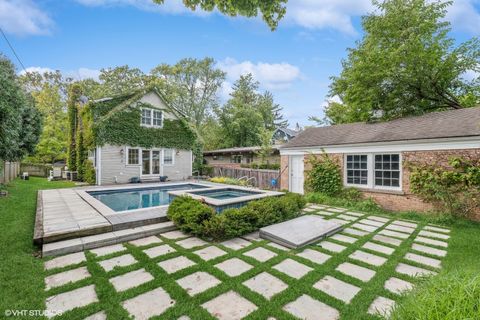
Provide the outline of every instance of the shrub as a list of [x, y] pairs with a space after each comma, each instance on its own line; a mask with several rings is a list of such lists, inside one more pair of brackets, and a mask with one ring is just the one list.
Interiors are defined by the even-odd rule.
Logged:
[[272, 170], [279, 170], [280, 168], [280, 164], [275, 164], [265, 163], [263, 164], [252, 163], [248, 164], [241, 164], [240, 167], [243, 168], [257, 169]]
[[83, 166], [84, 168], [84, 181], [91, 185], [94, 185], [96, 182], [96, 174], [95, 169], [92, 162], [91, 161], [87, 159], [87, 161], [86, 159]]
[[308, 172], [306, 180], [306, 186], [309, 191], [320, 192], [331, 196], [339, 193], [342, 188], [342, 180], [340, 166], [324, 152], [319, 158], [312, 154], [308, 159], [308, 164], [310, 164], [311, 168]]
[[343, 198], [348, 201], [360, 201], [362, 198], [362, 194], [358, 189], [354, 188], [345, 188], [341, 190], [340, 196]]
[[235, 178], [225, 177], [214, 177], [210, 179], [209, 180], [209, 181], [217, 183], [227, 184], [243, 186], [246, 186], [246, 181], [244, 180], [240, 180]]
[[187, 196], [181, 196], [175, 198], [170, 205], [167, 212], [168, 218], [174, 222], [182, 231], [198, 235], [204, 234], [205, 222], [211, 219], [215, 216], [214, 209], [202, 203]]
[[[330, 196], [326, 194], [322, 193], [310, 193], [305, 196], [305, 201], [313, 203], [317, 203], [335, 206], [344, 207], [350, 208], [354, 210], [364, 211], [373, 213], [383, 211], [380, 207], [372, 198], [362, 199], [360, 194], [360, 199], [356, 199], [356, 195], [354, 198], [342, 197], [341, 194], [336, 196]], [[349, 190], [348, 193], [352, 194], [356, 193]]]

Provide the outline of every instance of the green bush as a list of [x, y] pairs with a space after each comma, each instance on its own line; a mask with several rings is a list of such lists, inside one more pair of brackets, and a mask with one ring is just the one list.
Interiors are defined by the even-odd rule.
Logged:
[[312, 154], [308, 159], [308, 163], [311, 167], [311, 170], [309, 170], [306, 178], [306, 186], [307, 190], [315, 192], [320, 192], [331, 196], [339, 193], [342, 189], [342, 180], [340, 166], [324, 152], [319, 158]]
[[218, 240], [231, 238], [252, 232], [262, 227], [297, 217], [304, 206], [306, 202], [301, 195], [291, 193], [287, 193], [286, 195], [278, 197], [270, 197], [250, 202], [246, 205], [237, 209], [227, 209], [217, 215], [212, 208], [205, 204], [199, 201], [189, 197], [178, 197], [170, 204], [167, 215], [182, 231], [194, 234], [201, 237]]
[[341, 191], [340, 196], [343, 198], [349, 201], [360, 201], [362, 198], [362, 194], [358, 189], [354, 188], [345, 188]]
[[480, 319], [480, 276], [477, 271], [459, 271], [452, 273], [443, 274], [426, 280], [415, 289], [415, 291], [405, 297], [397, 306], [390, 318], [392, 320], [446, 320], [469, 319]]
[[251, 163], [249, 164], [241, 164], [240, 167], [245, 168], [255, 169], [274, 170], [279, 170], [280, 168], [280, 164], [273, 164], [267, 163], [261, 164], [255, 163]]
[[96, 174], [95, 169], [92, 162], [91, 161], [87, 159], [87, 161], [86, 159], [83, 166], [84, 170], [84, 175], [83, 180], [89, 184], [91, 185], [95, 185], [96, 181]]

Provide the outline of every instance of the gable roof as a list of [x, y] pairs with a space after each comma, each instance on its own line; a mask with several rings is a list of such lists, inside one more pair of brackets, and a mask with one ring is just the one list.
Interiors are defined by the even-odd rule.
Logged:
[[468, 108], [439, 112], [434, 112], [419, 116], [414, 116], [397, 119], [391, 121], [374, 123], [354, 123], [312, 128], [308, 128], [280, 148], [294, 148], [353, 144], [383, 142], [428, 139], [480, 136], [480, 107]]
[[285, 134], [290, 136], [293, 137], [297, 136], [301, 131], [297, 131], [287, 128], [278, 127], [274, 130], [277, 131], [281, 131], [285, 133]]

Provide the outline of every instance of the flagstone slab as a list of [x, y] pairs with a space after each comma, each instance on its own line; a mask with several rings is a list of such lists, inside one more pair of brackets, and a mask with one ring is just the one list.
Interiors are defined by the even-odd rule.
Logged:
[[132, 288], [136, 287], [153, 280], [155, 278], [143, 268], [138, 270], [137, 270], [118, 276], [109, 279], [110, 282], [114, 287], [117, 292], [122, 292]]
[[340, 264], [335, 270], [340, 272], [351, 277], [355, 278], [364, 282], [368, 282], [369, 281], [375, 276], [376, 272], [376, 271], [363, 267], [347, 262], [343, 262], [345, 263]]
[[449, 235], [445, 234], [437, 233], [429, 231], [427, 231], [423, 230], [419, 232], [420, 237], [421, 236], [433, 238], [445, 240], [447, 240], [451, 237]]
[[399, 246], [402, 242], [401, 240], [385, 236], [377, 234], [371, 239], [373, 240], [387, 244], [395, 246]]
[[372, 254], [359, 250], [357, 250], [350, 255], [349, 258], [366, 263], [372, 265], [376, 266], [380, 266], [384, 264], [387, 260], [386, 258], [382, 257]]
[[350, 303], [353, 298], [360, 292], [361, 288], [337, 279], [331, 276], [325, 276], [325, 277], [313, 285], [313, 287], [333, 297], [346, 303]]
[[345, 214], [340, 214], [336, 217], [342, 219], [349, 221], [354, 221], [358, 219], [358, 217]]
[[368, 217], [368, 218], [360, 220], [359, 223], [376, 227], [381, 227], [386, 224], [384, 223], [386, 222], [382, 222], [368, 219], [371, 217]]
[[84, 320], [107, 320], [107, 316], [104, 310], [94, 314], [83, 319]]
[[362, 248], [374, 251], [387, 255], [391, 255], [395, 250], [393, 248], [378, 244], [371, 242], [366, 242], [362, 247]]
[[193, 296], [200, 293], [205, 291], [218, 285], [222, 282], [216, 278], [208, 273], [199, 271], [177, 280], [175, 281], [184, 289], [185, 289], [190, 296]]
[[263, 272], [242, 283], [243, 285], [247, 287], [251, 290], [263, 296], [269, 300], [275, 295], [283, 291], [289, 286], [279, 279], [270, 274], [266, 272]]
[[354, 216], [361, 217], [365, 215], [364, 213], [355, 212], [349, 211], [347, 211], [346, 214], [352, 215]]
[[136, 320], [146, 320], [152, 318], [150, 317], [158, 316], [164, 313], [166, 310], [175, 305], [175, 300], [173, 300], [165, 290], [161, 288], [158, 288], [139, 295], [123, 302], [122, 303], [123, 308], [128, 312], [130, 316]]
[[322, 241], [317, 245], [324, 249], [329, 251], [337, 253], [341, 252], [347, 248], [347, 247], [341, 245], [328, 241]]
[[396, 220], [391, 223], [397, 225], [398, 225], [411, 228], [417, 228], [418, 224], [411, 222], [409, 222], [401, 220]]
[[46, 290], [57, 287], [62, 286], [68, 283], [76, 282], [87, 278], [91, 276], [86, 267], [82, 267], [66, 271], [48, 276], [45, 278]]
[[162, 240], [155, 236], [150, 236], [143, 238], [134, 240], [129, 242], [131, 244], [138, 247], [142, 246], [146, 246], [148, 245], [162, 243]]
[[376, 231], [378, 228], [379, 227], [370, 226], [372, 225], [367, 225], [359, 223], [356, 223], [350, 226], [352, 227], [363, 231], [372, 232]]
[[392, 311], [395, 306], [395, 301], [384, 297], [378, 296], [372, 303], [369, 307], [368, 312], [370, 314], [375, 315], [379, 315], [383, 317], [388, 318], [390, 315]]
[[86, 261], [86, 257], [84, 253], [85, 252], [77, 252], [79, 253], [74, 253], [62, 256], [49, 260], [44, 263], [44, 269], [49, 270], [57, 268], [61, 268], [72, 265], [78, 264], [83, 262]]
[[186, 249], [191, 249], [196, 247], [203, 246], [208, 244], [207, 242], [199, 238], [193, 237], [191, 237], [177, 242], [175, 243]]
[[193, 252], [196, 254], [202, 259], [206, 261], [208, 261], [224, 255], [228, 253], [215, 246], [210, 246]]
[[138, 262], [137, 261], [131, 254], [126, 254], [124, 255], [123, 255], [106, 260], [100, 261], [99, 263], [106, 272], [112, 271], [114, 268], [119, 267], [123, 267], [131, 265]]
[[300, 279], [308, 273], [313, 270], [313, 269], [309, 267], [294, 260], [288, 258], [288, 259], [285, 260], [274, 266], [273, 269], [277, 269], [276, 270], [296, 279]]
[[414, 240], [415, 242], [419, 242], [422, 243], [436, 246], [446, 248], [448, 247], [448, 243], [443, 241], [437, 240], [432, 239], [420, 236], [417, 236]]
[[112, 245], [98, 248], [90, 250], [90, 252], [95, 254], [98, 257], [120, 252], [124, 251], [127, 249], [121, 244], [114, 244], [116, 245]]
[[221, 242], [220, 244], [230, 249], [235, 250], [239, 250], [247, 247], [252, 244], [251, 243], [251, 242], [241, 238], [234, 238], [229, 240]]
[[159, 266], [168, 273], [171, 274], [176, 272], [187, 268], [197, 264], [186, 257], [182, 256], [181, 256], [170, 259], [162, 261], [158, 263]]
[[214, 266], [219, 269], [231, 277], [235, 277], [248, 271], [254, 267], [238, 258], [233, 258], [217, 264]]
[[151, 258], [154, 258], [163, 255], [171, 253], [176, 251], [175, 249], [170, 246], [166, 244], [165, 245], [161, 245], [144, 250], [142, 251]]
[[371, 232], [367, 232], [352, 228], [346, 228], [341, 232], [351, 235], [358, 236], [362, 237], [367, 235]]
[[441, 260], [436, 259], [412, 253], [407, 253], [404, 258], [407, 260], [411, 261], [428, 266], [435, 268], [441, 268]]
[[413, 243], [412, 245], [412, 249], [417, 251], [441, 257], [445, 257], [447, 255], [447, 251], [445, 250], [434, 248], [427, 246], [426, 246], [419, 244]]
[[377, 221], [385, 223], [391, 220], [388, 218], [383, 217], [379, 216], [371, 215], [367, 217], [369, 218], [368, 219]]
[[355, 238], [340, 234], [336, 234], [330, 237], [330, 239], [333, 239], [342, 242], [351, 244], [356, 242], [359, 239]]
[[325, 211], [325, 208], [324, 210], [316, 212], [316, 214], [322, 215], [325, 216], [332, 216], [336, 214], [332, 212]]
[[258, 247], [256, 248], [251, 250], [244, 253], [244, 255], [255, 259], [261, 262], [263, 262], [267, 261], [276, 256], [277, 256], [277, 254], [273, 252], [262, 247]]
[[272, 247], [283, 251], [287, 251], [291, 249], [290, 248], [283, 246], [279, 244], [272, 242], [270, 242], [266, 244], [270, 247]]
[[387, 226], [386, 225], [385, 229], [391, 230], [399, 232], [407, 233], [410, 234], [414, 232], [415, 230], [415, 229], [399, 225], [393, 224], [391, 224]]
[[380, 234], [388, 236], [402, 239], [406, 239], [410, 237], [410, 235], [405, 233], [398, 232], [390, 230], [383, 229], [377, 233]]
[[337, 219], [336, 217], [334, 218], [328, 219], [327, 221], [340, 224], [341, 225], [345, 225], [350, 223], [350, 221], [348, 221], [341, 219]]
[[428, 225], [423, 228], [425, 230], [426, 230], [445, 233], [450, 233], [451, 231], [449, 229], [441, 228], [429, 225]]
[[399, 263], [396, 268], [395, 270], [397, 273], [407, 275], [411, 277], [428, 276], [432, 275], [436, 275], [437, 273], [433, 271], [418, 267], [417, 267], [402, 263]]
[[306, 249], [302, 252], [297, 254], [297, 255], [310, 261], [317, 264], [322, 264], [326, 262], [327, 260], [331, 258], [331, 256], [315, 250], [310, 249]]
[[385, 282], [384, 287], [387, 290], [395, 294], [399, 294], [399, 295], [407, 291], [408, 291], [412, 290], [414, 286], [413, 284], [409, 282], [395, 277], [391, 277]]
[[212, 316], [220, 320], [239, 320], [244, 318], [254, 311], [258, 309], [258, 307], [248, 300], [244, 298], [237, 293], [233, 291], [229, 291], [203, 304], [202, 303], [202, 307], [208, 311]]
[[283, 307], [283, 310], [291, 314], [295, 317], [299, 319], [306, 320], [337, 320], [340, 318], [340, 314], [338, 310], [323, 303], [309, 296], [304, 294], [298, 298], [294, 301], [289, 303]]
[[[46, 309], [53, 311], [61, 310], [63, 312], [69, 311], [75, 308], [83, 307], [88, 305], [92, 303], [98, 302], [98, 298], [96, 294], [94, 285], [90, 285], [88, 286], [82, 287], [74, 290], [62, 293], [52, 296], [46, 298]], [[52, 317], [54, 314], [52, 311]]]
[[325, 209], [332, 212], [334, 212], [339, 213], [347, 211], [347, 209], [343, 208], [333, 207], [329, 207]]
[[179, 230], [173, 230], [175, 231], [171, 231], [164, 233], [160, 234], [160, 236], [161, 236], [168, 239], [175, 240], [177, 239], [190, 237], [190, 235]]

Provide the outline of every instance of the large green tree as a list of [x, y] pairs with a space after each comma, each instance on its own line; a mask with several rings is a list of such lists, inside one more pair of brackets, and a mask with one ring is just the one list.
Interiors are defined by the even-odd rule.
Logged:
[[340, 76], [331, 78], [330, 95], [340, 97], [341, 102], [330, 103], [326, 111], [327, 118], [334, 123], [340, 123], [370, 120], [374, 114], [389, 119], [410, 115], [416, 115], [438, 110], [455, 109], [471, 106], [479, 102], [478, 78], [471, 80], [465, 80], [465, 74], [471, 71], [480, 72], [480, 43], [477, 37], [456, 46], [454, 39], [449, 37], [450, 25], [445, 19], [447, 9], [451, 1], [405, 0], [386, 0], [373, 2], [377, 10], [363, 18], [362, 23], [365, 35], [355, 48], [349, 50], [348, 58], [342, 62], [343, 69]]

